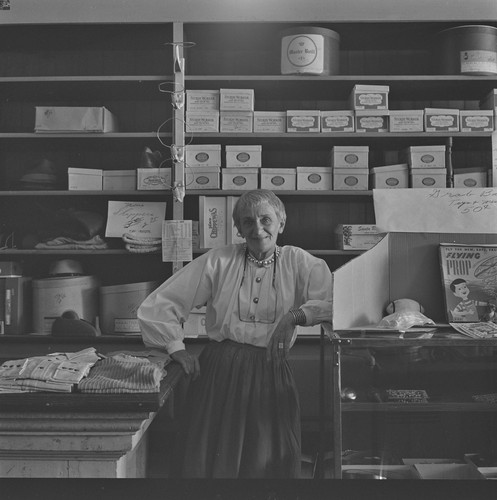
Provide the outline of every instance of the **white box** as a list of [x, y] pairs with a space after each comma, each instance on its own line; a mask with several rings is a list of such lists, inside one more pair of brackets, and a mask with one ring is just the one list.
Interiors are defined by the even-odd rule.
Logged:
[[99, 133], [118, 132], [117, 118], [105, 107], [91, 107], [37, 106], [35, 109], [35, 132], [40, 133]]
[[389, 110], [389, 132], [424, 132], [424, 110]]
[[182, 324], [183, 328], [185, 337], [195, 337], [202, 336], [206, 335], [205, 322], [206, 306], [201, 306], [203, 307], [197, 309], [193, 309], [190, 313], [188, 319]]
[[369, 146], [335, 146], [331, 149], [330, 158], [330, 166], [334, 168], [356, 168], [367, 169], [369, 164]]
[[295, 168], [261, 168], [261, 189], [280, 190], [296, 190], [296, 184], [297, 174]]
[[494, 110], [460, 110], [460, 128], [461, 132], [494, 132]]
[[137, 174], [135, 170], [103, 170], [103, 181], [102, 190], [137, 190]]
[[137, 190], [167, 190], [172, 188], [172, 172], [170, 167], [165, 168], [137, 168]]
[[219, 90], [186, 90], [186, 107], [187, 111], [219, 111], [219, 106], [220, 94]]
[[68, 169], [68, 190], [102, 190], [103, 186], [103, 170], [99, 169], [76, 168], [70, 167]]
[[297, 190], [332, 190], [332, 170], [330, 167], [310, 166], [296, 166], [297, 180]]
[[246, 167], [259, 168], [262, 166], [262, 145], [225, 145], [225, 166], [229, 168], [242, 168]]
[[454, 183], [454, 188], [477, 187], [487, 187], [488, 170], [484, 168], [466, 168], [464, 169], [454, 169], [453, 173]]
[[286, 133], [286, 111], [254, 111], [253, 118], [253, 129], [254, 133]]
[[233, 89], [221, 88], [220, 91], [220, 106], [219, 104], [220, 111], [254, 111], [254, 89]]
[[385, 233], [381, 233], [379, 229], [375, 225], [349, 224], [338, 224], [335, 229], [335, 242], [337, 249], [346, 250], [366, 250], [371, 248], [379, 242], [384, 237]]
[[412, 188], [443, 188], [447, 187], [447, 169], [436, 168], [432, 169], [420, 168], [422, 169], [410, 169], [410, 177], [411, 181], [410, 183]]
[[287, 110], [287, 132], [320, 132], [320, 110]]
[[227, 196], [227, 219], [226, 223], [227, 227], [226, 231], [227, 233], [227, 244], [236, 244], [245, 243], [245, 239], [238, 235], [238, 229], [235, 227], [233, 219], [233, 211], [236, 203], [240, 196]]
[[355, 125], [354, 112], [350, 110], [342, 110], [340, 111], [321, 111], [321, 132], [325, 133], [355, 132]]
[[251, 133], [253, 130], [253, 111], [221, 111], [220, 116], [220, 132], [224, 132], [245, 133]]
[[190, 167], [185, 169], [185, 182], [187, 190], [204, 189], [220, 189], [220, 167], [203, 167]]
[[335, 168], [333, 171], [333, 190], [368, 190], [369, 174], [369, 170], [356, 168], [352, 169], [348, 168]]
[[201, 111], [195, 112], [185, 111], [185, 132], [189, 133], [200, 132], [219, 132], [219, 111]]
[[185, 147], [185, 157], [186, 165], [190, 167], [221, 167], [221, 144], [190, 144]]
[[227, 242], [226, 228], [227, 214], [226, 197], [215, 197], [199, 196], [199, 220], [200, 242], [200, 248], [215, 248], [225, 246]]
[[414, 169], [423, 168], [446, 168], [446, 147], [442, 145], [433, 145], [431, 146], [411, 146], [406, 149], [404, 153], [405, 159], [409, 166]]
[[259, 168], [222, 168], [222, 190], [250, 190], [258, 188], [258, 178]]
[[424, 118], [425, 122], [425, 132], [459, 132], [459, 119], [460, 115], [458, 109], [438, 108], [425, 108], [425, 114]]
[[360, 133], [367, 132], [377, 132], [381, 133], [388, 132], [389, 128], [389, 110], [381, 110], [367, 109], [365, 110], [359, 110], [355, 111], [356, 132]]
[[364, 85], [358, 84], [354, 86], [350, 95], [350, 100], [351, 108], [357, 110], [377, 109], [382, 110], [388, 110], [388, 102], [389, 86], [381, 85]]
[[407, 164], [395, 164], [397, 165], [380, 166], [371, 169], [371, 186], [373, 189], [394, 188], [409, 188], [409, 173]]

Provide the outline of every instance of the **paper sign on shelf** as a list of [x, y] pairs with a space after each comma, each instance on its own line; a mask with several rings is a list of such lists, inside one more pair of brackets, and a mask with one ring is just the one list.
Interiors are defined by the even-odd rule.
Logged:
[[192, 261], [192, 220], [172, 220], [172, 221], [163, 221], [162, 246], [162, 262], [187, 262]]
[[108, 208], [107, 221], [105, 237], [122, 237], [124, 233], [130, 234], [137, 238], [161, 238], [162, 232], [162, 223], [165, 218], [166, 210], [166, 202], [118, 201], [108, 201]]
[[374, 207], [377, 227], [383, 232], [426, 232], [449, 233], [474, 233], [497, 234], [497, 188], [489, 188], [456, 188], [380, 189], [373, 190]]

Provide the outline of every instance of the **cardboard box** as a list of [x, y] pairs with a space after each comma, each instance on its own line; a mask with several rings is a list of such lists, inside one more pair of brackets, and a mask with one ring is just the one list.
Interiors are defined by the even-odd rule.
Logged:
[[226, 227], [227, 213], [226, 196], [216, 197], [199, 196], [199, 217], [200, 249], [211, 248], [215, 248], [227, 245]]
[[250, 168], [247, 167], [243, 168], [222, 168], [222, 190], [250, 190], [258, 188], [258, 182], [259, 168]]
[[220, 167], [203, 167], [190, 167], [185, 169], [185, 182], [187, 190], [212, 189], [220, 189]]
[[459, 125], [459, 109], [433, 108], [425, 108], [425, 113], [424, 117], [425, 123], [425, 132], [458, 132], [460, 128]]
[[97, 190], [101, 191], [103, 188], [103, 170], [99, 169], [76, 168], [70, 167], [68, 169], [68, 190]]
[[484, 168], [468, 168], [466, 169], [454, 169], [453, 173], [454, 183], [454, 188], [475, 187], [487, 187], [488, 170]]
[[253, 118], [253, 129], [254, 133], [286, 133], [286, 111], [254, 111]]
[[220, 88], [220, 103], [219, 107], [220, 111], [254, 111], [254, 89], [234, 89]]
[[262, 145], [225, 145], [225, 166], [228, 168], [243, 168], [247, 167], [254, 168], [260, 168], [262, 165]]
[[321, 111], [321, 132], [325, 133], [355, 132], [355, 121], [354, 112], [350, 110], [343, 110], [341, 111]]
[[369, 170], [356, 168], [352, 169], [348, 168], [343, 169], [341, 168], [333, 168], [333, 190], [368, 190], [369, 184]]
[[287, 110], [287, 132], [320, 132], [320, 110]]
[[397, 164], [393, 165], [375, 167], [371, 169], [371, 186], [373, 189], [409, 188], [409, 172], [407, 164]]
[[332, 169], [329, 167], [307, 166], [296, 166], [297, 182], [297, 190], [331, 190], [333, 181], [332, 174]]
[[166, 190], [171, 189], [172, 183], [172, 172], [170, 167], [165, 168], [137, 168], [137, 190]]
[[366, 250], [371, 248], [379, 242], [383, 238], [385, 234], [380, 232], [376, 225], [339, 224], [335, 229], [335, 243], [337, 249], [346, 250]]
[[185, 147], [185, 162], [188, 167], [221, 167], [221, 144], [190, 144]]
[[350, 95], [350, 100], [351, 108], [355, 110], [366, 110], [370, 109], [383, 110], [388, 110], [388, 102], [389, 86], [381, 85], [367, 85], [355, 84]]
[[202, 132], [219, 132], [219, 111], [194, 111], [196, 112], [185, 111], [185, 132], [189, 133]]
[[369, 146], [334, 146], [331, 151], [330, 156], [330, 166], [334, 168], [354, 168], [367, 169], [369, 161]]
[[296, 190], [297, 173], [295, 168], [261, 168], [260, 172], [261, 174], [261, 189], [280, 190]]
[[412, 188], [443, 188], [447, 187], [447, 169], [429, 169], [424, 168], [420, 169], [410, 169], [410, 184]]
[[75, 107], [53, 106], [37, 106], [35, 109], [35, 127], [34, 129], [36, 133], [101, 133], [118, 132], [117, 118], [105, 107]]
[[494, 132], [494, 110], [460, 110], [460, 128], [461, 132]]
[[389, 110], [389, 132], [424, 132], [424, 110]]
[[355, 113], [356, 132], [360, 133], [369, 132], [377, 132], [379, 133], [388, 132], [389, 128], [389, 110], [378, 110], [366, 109], [364, 110], [357, 110]]
[[137, 190], [137, 174], [135, 170], [103, 170], [102, 187], [103, 190]]
[[251, 133], [253, 130], [253, 111], [221, 111], [220, 118], [220, 132], [231, 133], [233, 132], [238, 133]]
[[186, 107], [187, 111], [191, 111], [195, 112], [202, 111], [219, 111], [220, 94], [219, 90], [186, 90]]
[[429, 169], [438, 168], [446, 168], [446, 146], [442, 145], [433, 145], [429, 146], [412, 146], [403, 151], [403, 157], [409, 166], [414, 169], [429, 168]]

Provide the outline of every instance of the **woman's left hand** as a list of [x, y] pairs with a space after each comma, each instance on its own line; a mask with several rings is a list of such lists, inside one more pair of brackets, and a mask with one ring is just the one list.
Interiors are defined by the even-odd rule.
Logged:
[[269, 341], [267, 348], [267, 360], [269, 361], [277, 358], [286, 359], [289, 353], [294, 332], [296, 327], [294, 317], [291, 313], [286, 313], [279, 322], [272, 336]]

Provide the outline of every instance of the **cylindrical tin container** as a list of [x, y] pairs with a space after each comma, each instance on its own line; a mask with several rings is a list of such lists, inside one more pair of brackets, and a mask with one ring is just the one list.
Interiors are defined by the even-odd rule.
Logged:
[[284, 75], [288, 74], [321, 75], [330, 75], [339, 73], [339, 53], [340, 35], [334, 31], [329, 29], [319, 27], [307, 26], [288, 28], [281, 33], [281, 73]]
[[436, 35], [434, 49], [436, 54], [434, 72], [440, 74], [489, 75], [497, 75], [497, 28], [483, 25], [465, 25], [443, 30]]

